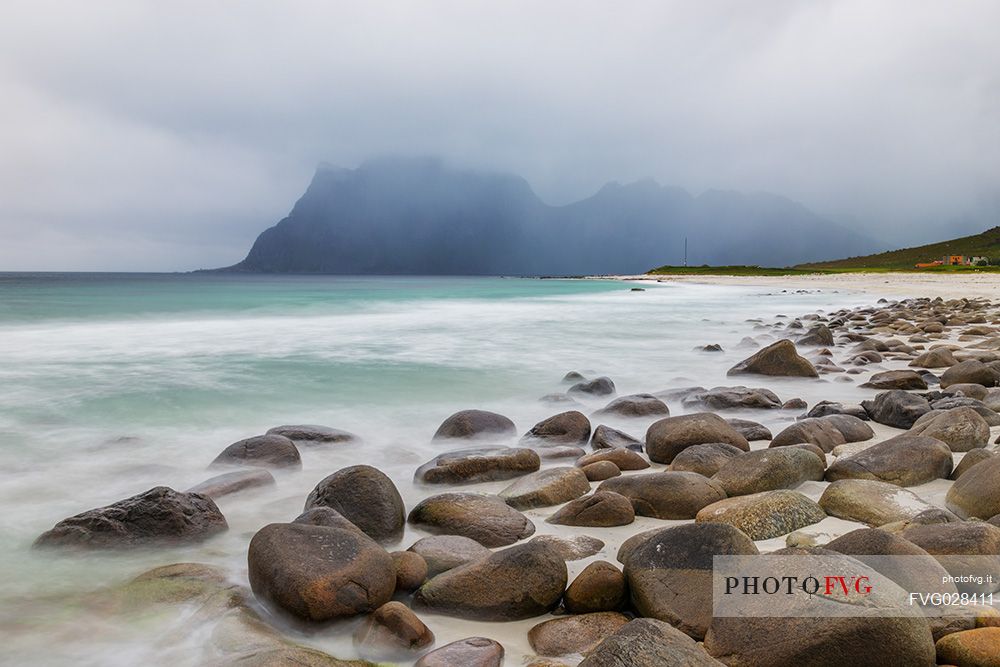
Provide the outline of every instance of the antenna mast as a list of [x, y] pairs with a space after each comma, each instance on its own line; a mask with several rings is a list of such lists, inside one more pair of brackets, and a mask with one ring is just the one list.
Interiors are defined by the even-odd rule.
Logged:
[[688, 266], [687, 254], [688, 256], [688, 239], [689, 238], [685, 237], [684, 244], [684, 267]]

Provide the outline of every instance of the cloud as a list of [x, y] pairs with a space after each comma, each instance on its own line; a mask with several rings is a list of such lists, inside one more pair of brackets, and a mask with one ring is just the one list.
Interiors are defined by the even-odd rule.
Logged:
[[698, 192], [710, 188], [772, 191], [794, 198], [823, 214], [904, 245], [996, 224], [1000, 206], [1000, 78], [999, 3], [970, 0], [948, 5], [932, 2], [545, 2], [298, 2], [289, 3], [7, 2], [0, 32], [0, 269], [179, 270], [229, 264], [240, 259], [257, 233], [287, 212], [320, 160], [351, 166], [375, 154], [438, 154], [457, 162], [520, 173], [552, 204], [589, 195], [607, 181], [651, 177]]

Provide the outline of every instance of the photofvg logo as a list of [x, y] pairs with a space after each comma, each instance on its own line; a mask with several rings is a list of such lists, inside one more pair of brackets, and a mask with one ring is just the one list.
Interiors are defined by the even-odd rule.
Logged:
[[864, 616], [896, 617], [916, 615], [977, 615], [980, 606], [993, 604], [995, 591], [1000, 587], [1000, 556], [854, 556], [804, 553], [795, 555], [715, 556], [713, 560], [713, 614], [718, 617], [831, 617]]

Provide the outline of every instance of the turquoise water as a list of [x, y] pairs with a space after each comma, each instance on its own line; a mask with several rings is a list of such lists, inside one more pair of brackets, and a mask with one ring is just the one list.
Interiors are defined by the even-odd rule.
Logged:
[[[168, 653], [138, 630], [95, 621], [57, 643], [49, 641], [62, 598], [123, 580], [151, 566], [185, 559], [223, 564], [244, 584], [247, 540], [264, 523], [293, 519], [315, 482], [343, 466], [372, 463], [394, 478], [409, 508], [429, 493], [411, 485], [414, 469], [442, 450], [429, 439], [440, 422], [456, 410], [476, 407], [510, 415], [521, 431], [561, 409], [537, 401], [541, 395], [566, 389], [559, 381], [568, 370], [612, 376], [620, 393], [653, 392], [676, 386], [724, 384], [726, 369], [748, 353], [735, 347], [744, 335], [765, 334], [745, 320], [871, 303], [872, 295], [653, 283], [640, 293], [624, 282], [479, 278], [384, 278], [179, 275], [0, 274], [0, 515], [0, 632], [18, 661], [51, 664], [198, 664], [192, 647]], [[283, 423], [320, 423], [352, 431], [364, 437], [363, 445], [303, 451], [303, 470], [279, 474], [276, 488], [219, 500], [232, 530], [202, 546], [154, 552], [70, 557], [29, 551], [32, 539], [59, 519], [164, 484], [184, 490], [211, 475], [204, 468], [227, 444]], [[782, 397], [851, 398], [854, 386], [768, 382]], [[348, 658], [351, 644], [332, 634], [309, 640]], [[720, 342], [727, 352], [711, 355], [692, 348]], [[641, 436], [647, 424], [609, 422]], [[433, 629], [444, 640], [454, 626], [442, 619]], [[585, 413], [602, 406], [603, 400], [584, 404]], [[407, 533], [402, 549], [420, 535]]]

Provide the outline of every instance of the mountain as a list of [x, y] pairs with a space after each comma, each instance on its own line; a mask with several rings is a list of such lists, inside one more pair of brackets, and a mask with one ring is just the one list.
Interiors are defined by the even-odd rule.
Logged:
[[992, 265], [1000, 260], [1000, 227], [995, 227], [979, 234], [912, 248], [908, 248], [875, 254], [831, 261], [803, 264], [800, 268], [847, 269], [880, 268], [891, 269], [912, 269], [918, 263], [925, 263], [940, 259], [946, 255], [961, 255], [969, 257], [987, 257]]
[[281, 273], [491, 275], [564, 275], [637, 273], [669, 259], [682, 260], [686, 236], [691, 263], [739, 263], [781, 265], [872, 250], [875, 242], [822, 218], [797, 203], [775, 195], [711, 190], [695, 197], [684, 190], [645, 180], [625, 185], [610, 183], [589, 198], [564, 206], [550, 206], [539, 199], [525, 180], [515, 175], [455, 169], [436, 159], [390, 159], [370, 161], [353, 170], [321, 165], [309, 186], [287, 217], [260, 234], [244, 261], [221, 271]]

